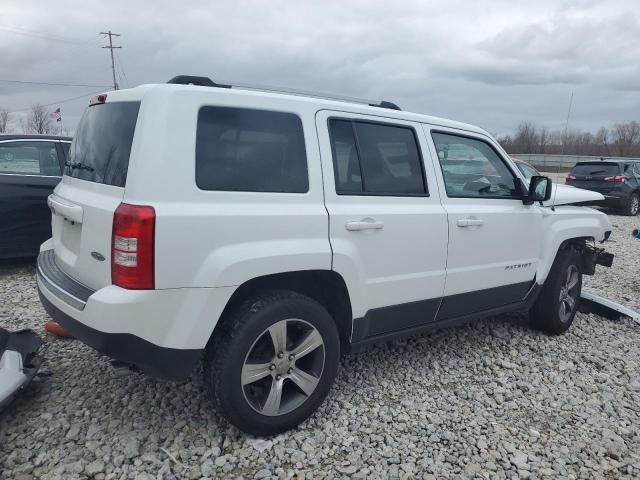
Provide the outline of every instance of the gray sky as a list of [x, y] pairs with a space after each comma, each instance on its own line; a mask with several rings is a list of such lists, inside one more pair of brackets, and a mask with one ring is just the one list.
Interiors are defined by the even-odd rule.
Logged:
[[[0, 15], [0, 79], [97, 85], [112, 84], [109, 55], [98, 32], [108, 29], [123, 35], [117, 39], [117, 59], [123, 87], [162, 82], [178, 74], [191, 74], [246, 83], [272, 85], [394, 101], [404, 109], [474, 123], [498, 134], [511, 133], [520, 120], [532, 120], [551, 129], [563, 128], [571, 91], [575, 92], [570, 126], [594, 131], [597, 127], [640, 118], [640, 10], [637, 0], [539, 0], [353, 1], [241, 1], [185, 0], [181, 1], [91, 0], [2, 0]], [[60, 102], [101, 88], [38, 86], [0, 82], [0, 106], [15, 112], [37, 102], [62, 108], [65, 126], [74, 128], [89, 98]]]

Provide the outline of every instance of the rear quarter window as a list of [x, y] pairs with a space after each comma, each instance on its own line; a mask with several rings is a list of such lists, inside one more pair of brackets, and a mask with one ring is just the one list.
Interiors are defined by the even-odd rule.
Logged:
[[196, 184], [202, 190], [295, 193], [306, 193], [308, 189], [307, 163], [302, 122], [297, 115], [290, 113], [252, 109], [206, 106], [199, 110], [197, 128], [196, 151]]
[[141, 102], [113, 102], [89, 106], [80, 121], [69, 152], [68, 165], [65, 170], [65, 174], [71, 177], [102, 184], [124, 187], [126, 182], [130, 153], [139, 110]]

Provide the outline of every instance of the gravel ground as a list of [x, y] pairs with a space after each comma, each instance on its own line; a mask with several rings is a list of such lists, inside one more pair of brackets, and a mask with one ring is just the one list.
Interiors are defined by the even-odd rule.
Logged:
[[[629, 320], [613, 321], [589, 314], [579, 314], [572, 329], [561, 337], [549, 337], [527, 327], [525, 316], [509, 315], [408, 340], [389, 343], [343, 360], [335, 388], [317, 414], [294, 431], [269, 439], [250, 438], [220, 420], [202, 393], [202, 384], [198, 378], [180, 385], [153, 380], [140, 375], [117, 376], [103, 357], [76, 341], [58, 339], [45, 334], [41, 326], [46, 317], [37, 297], [32, 267], [28, 264], [0, 264], [0, 325], [10, 329], [32, 327], [47, 339], [47, 360], [40, 375], [9, 408], [0, 413], [0, 479], [57, 478], [135, 479], [190, 478], [471, 478], [639, 478], [640, 469], [640, 326]], [[608, 248], [617, 254], [615, 268], [588, 279], [585, 284], [639, 308], [638, 261], [640, 241], [630, 238], [630, 231], [640, 220], [612, 216], [615, 229]]]

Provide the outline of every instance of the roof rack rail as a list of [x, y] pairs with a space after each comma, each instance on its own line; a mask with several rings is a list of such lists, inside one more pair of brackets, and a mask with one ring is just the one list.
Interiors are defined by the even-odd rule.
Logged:
[[266, 86], [258, 86], [247, 84], [233, 83], [217, 83], [207, 77], [201, 76], [179, 75], [171, 79], [166, 83], [173, 84], [194, 85], [221, 88], [234, 88], [287, 94], [341, 101], [352, 103], [363, 104], [374, 107], [398, 110], [402, 109], [395, 103], [383, 100], [377, 103], [373, 101], [349, 97], [300, 90]]
[[232, 88], [231, 85], [220, 84], [216, 83], [208, 77], [198, 76], [184, 75], [180, 75], [174, 77], [166, 82], [169, 84], [176, 84], [191, 85], [212, 87], [223, 88]]

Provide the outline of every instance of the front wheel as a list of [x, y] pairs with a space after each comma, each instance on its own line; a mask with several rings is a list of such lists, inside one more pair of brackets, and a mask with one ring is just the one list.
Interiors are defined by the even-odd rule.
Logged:
[[582, 281], [581, 256], [575, 250], [561, 250], [558, 254], [540, 294], [530, 312], [531, 321], [535, 327], [550, 334], [560, 334], [569, 329], [576, 315], [581, 292]]
[[339, 361], [339, 338], [334, 321], [325, 309], [315, 300], [293, 292], [280, 291], [267, 293], [248, 300], [223, 320], [224, 324], [207, 350], [205, 362], [205, 381], [216, 404], [226, 418], [243, 431], [257, 435], [273, 435], [294, 427], [310, 416], [324, 400], [335, 378]]

